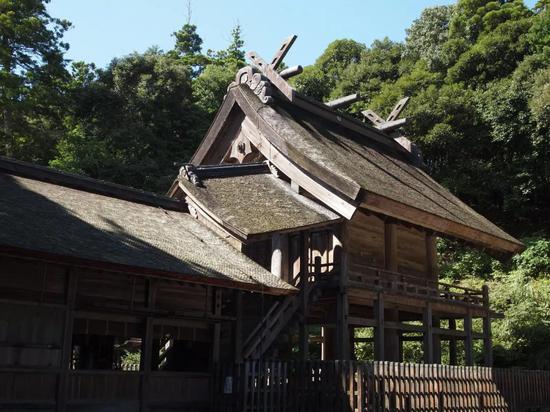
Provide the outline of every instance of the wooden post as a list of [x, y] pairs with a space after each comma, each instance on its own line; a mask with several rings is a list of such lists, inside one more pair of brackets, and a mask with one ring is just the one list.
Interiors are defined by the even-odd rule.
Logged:
[[350, 356], [349, 343], [349, 335], [348, 312], [349, 305], [348, 304], [347, 293], [340, 291], [337, 296], [337, 308], [336, 331], [336, 356], [338, 360], [349, 360]]
[[467, 315], [464, 319], [464, 324], [465, 338], [464, 342], [465, 350], [465, 364], [468, 366], [473, 366], [473, 345], [472, 322], [472, 315], [470, 310], [468, 309]]
[[427, 302], [424, 310], [423, 317], [424, 336], [423, 337], [424, 362], [431, 365], [434, 361], [434, 354], [433, 339], [434, 341], [433, 332], [433, 326], [432, 309], [431, 302]]
[[[154, 332], [154, 322], [152, 317], [148, 316], [145, 320], [145, 328], [142, 340], [142, 355], [140, 365], [140, 369], [142, 372], [140, 379], [140, 411], [145, 412], [149, 410], [149, 390], [150, 378], [152, 367], [152, 356]], [[157, 282], [155, 279], [147, 279], [147, 308], [150, 310], [154, 309], [156, 300]]]
[[383, 361], [385, 357], [384, 350], [384, 345], [385, 341], [384, 336], [384, 301], [383, 294], [379, 292], [378, 297], [375, 303], [374, 311], [376, 323], [375, 336], [375, 360], [379, 361]]
[[274, 234], [272, 238], [272, 245], [271, 268], [271, 273], [280, 278], [284, 280], [288, 280], [288, 236], [283, 234]]
[[385, 225], [385, 265], [386, 269], [392, 271], [396, 272], [398, 268], [397, 257], [397, 228], [396, 224], [386, 222]]
[[345, 241], [346, 233], [345, 226], [341, 225], [333, 237], [334, 259], [339, 260], [340, 264], [339, 289], [337, 297], [336, 335], [336, 356], [338, 360], [349, 360], [351, 352], [349, 334], [349, 305], [347, 291], [347, 255], [345, 252]]
[[301, 237], [302, 251], [300, 261], [300, 274], [301, 300], [300, 304], [301, 308], [301, 318], [299, 326], [299, 345], [300, 359], [304, 361], [308, 359], [309, 346], [309, 339], [307, 323], [308, 303], [307, 288], [309, 288], [309, 234], [306, 232], [302, 232]]
[[427, 271], [427, 275], [429, 279], [433, 281], [437, 281], [439, 272], [438, 264], [437, 259], [437, 250], [436, 245], [437, 237], [433, 234], [426, 234], [426, 253], [427, 261], [426, 259]]
[[[214, 363], [218, 363], [220, 360], [220, 354], [221, 332], [221, 326], [220, 322], [215, 322], [213, 330], [213, 350], [212, 359]], [[218, 317], [221, 315], [222, 303], [222, 290], [215, 287], [213, 295], [214, 302], [213, 313], [214, 316]]]
[[[385, 268], [390, 271], [394, 272], [398, 272], [397, 239], [397, 225], [394, 223], [386, 222], [384, 227], [385, 239]], [[393, 361], [399, 361], [400, 353], [400, 348], [399, 335], [397, 329], [386, 329], [384, 332], [384, 360]], [[393, 322], [399, 322], [399, 311], [396, 309], [386, 309], [385, 320]]]
[[[452, 365], [457, 365], [457, 344], [456, 339], [454, 336], [450, 336], [449, 339], [449, 364]], [[456, 330], [456, 320], [454, 319], [449, 319], [449, 329], [452, 330]]]
[[[433, 363], [440, 364], [441, 362], [441, 336], [437, 333], [433, 332]], [[440, 319], [439, 316], [433, 316], [432, 314], [432, 321], [433, 327], [439, 329], [441, 325]]]
[[242, 363], [243, 359], [242, 351], [243, 337], [243, 292], [239, 290], [234, 291], [235, 307], [236, 320], [234, 324], [234, 361], [237, 363]]
[[485, 310], [485, 314], [483, 318], [483, 337], [484, 359], [484, 365], [490, 368], [493, 364], [493, 353], [492, 336], [491, 323], [489, 301], [489, 289], [487, 285], [483, 285], [482, 289], [483, 295], [483, 302]]
[[67, 278], [66, 282], [65, 309], [65, 313], [63, 333], [63, 342], [61, 358], [60, 373], [58, 377], [57, 388], [57, 399], [56, 408], [57, 412], [66, 412], [68, 374], [69, 370], [72, 350], [72, 340], [74, 320], [74, 307], [76, 298], [78, 278], [77, 274], [67, 270], [66, 274]]

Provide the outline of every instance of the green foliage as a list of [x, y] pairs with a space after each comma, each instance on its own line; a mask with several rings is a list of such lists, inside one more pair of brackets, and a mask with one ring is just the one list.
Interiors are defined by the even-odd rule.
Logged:
[[52, 155], [53, 148], [61, 127], [61, 111], [64, 102], [62, 88], [68, 77], [64, 65], [63, 54], [69, 46], [61, 41], [63, 34], [70, 26], [69, 22], [51, 17], [46, 10], [45, 1], [37, 0], [0, 0], [0, 154], [28, 160], [45, 161]]
[[448, 30], [449, 24], [453, 10], [453, 6], [438, 6], [425, 9], [419, 18], [414, 21], [412, 25], [407, 31], [404, 55], [413, 60], [423, 59], [426, 60], [430, 68], [436, 68], [441, 64], [443, 51], [443, 45], [448, 41]]

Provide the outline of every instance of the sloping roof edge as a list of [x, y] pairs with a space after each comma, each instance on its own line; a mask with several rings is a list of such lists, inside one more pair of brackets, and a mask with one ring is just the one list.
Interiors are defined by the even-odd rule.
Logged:
[[160, 206], [169, 210], [173, 210], [178, 211], [185, 210], [185, 205], [177, 200], [166, 196], [153, 193], [110, 182], [100, 180], [72, 173], [65, 172], [44, 166], [0, 156], [0, 172], [33, 179], [88, 192], [138, 203], [154, 206]]
[[258, 292], [274, 295], [286, 295], [296, 293], [297, 289], [290, 285], [288, 289], [273, 288], [260, 283], [255, 284], [211, 278], [200, 278], [194, 275], [187, 275], [183, 273], [165, 271], [154, 269], [92, 260], [63, 255], [54, 254], [45, 252], [0, 245], [0, 254], [16, 257], [27, 258], [54, 263], [68, 264], [74, 266], [96, 269], [128, 274], [128, 273], [145, 276], [149, 276], [180, 281], [188, 283], [207, 285]]
[[514, 242], [473, 228], [444, 218], [382, 196], [372, 193], [366, 192], [361, 207], [379, 213], [423, 227], [445, 235], [467, 241], [475, 245], [508, 254], [513, 254], [521, 252], [525, 247], [518, 239]]

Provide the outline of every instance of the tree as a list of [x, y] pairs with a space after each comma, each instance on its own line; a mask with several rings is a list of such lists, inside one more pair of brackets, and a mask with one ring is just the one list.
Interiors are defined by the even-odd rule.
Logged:
[[443, 46], [448, 39], [449, 24], [454, 7], [452, 6], [439, 6], [424, 9], [419, 19], [415, 20], [410, 28], [406, 30], [407, 36], [405, 45], [404, 56], [410, 59], [415, 60], [422, 59], [426, 60], [430, 69], [436, 69], [440, 67], [442, 62]]
[[174, 176], [174, 163], [183, 163], [191, 156], [199, 138], [194, 128], [197, 114], [193, 107], [191, 73], [189, 66], [179, 59], [152, 48], [142, 55], [136, 53], [121, 59], [115, 59], [106, 70], [99, 70], [94, 73], [81, 73], [85, 79], [96, 76], [93, 81], [82, 85], [73, 115], [67, 122], [68, 133], [57, 146], [58, 154], [51, 162], [53, 166], [136, 187], [157, 191], [166, 190]]
[[63, 86], [68, 77], [63, 56], [69, 46], [61, 41], [63, 34], [70, 26], [69, 21], [53, 18], [47, 13], [45, 5], [48, 0], [2, 0], [0, 4], [0, 100], [2, 128], [0, 132], [0, 153], [18, 158], [43, 162], [50, 156], [59, 132], [63, 93]]

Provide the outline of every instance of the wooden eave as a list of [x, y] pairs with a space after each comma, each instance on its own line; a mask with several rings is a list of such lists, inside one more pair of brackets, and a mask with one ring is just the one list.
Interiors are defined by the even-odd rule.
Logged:
[[229, 280], [205, 277], [191, 274], [166, 271], [150, 268], [98, 261], [26, 249], [8, 246], [0, 245], [0, 254], [8, 256], [27, 258], [52, 263], [63, 264], [80, 267], [129, 274], [173, 280], [195, 284], [264, 293], [272, 295], [288, 295], [296, 293], [298, 289], [282, 289], [270, 287], [260, 283], [254, 284]]
[[520, 241], [514, 242], [448, 219], [429, 213], [425, 211], [370, 192], [366, 192], [361, 203], [361, 207], [385, 215], [423, 227], [444, 235], [464, 240], [473, 244], [479, 246], [507, 254], [513, 254], [521, 252], [525, 247]]

